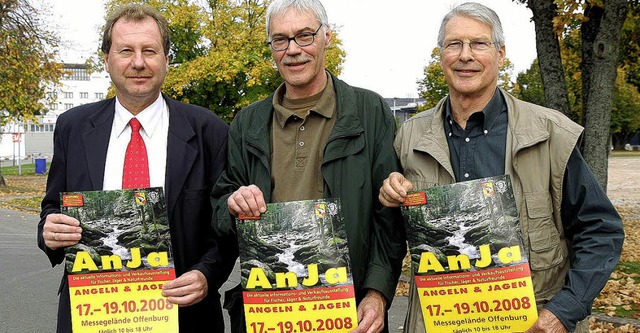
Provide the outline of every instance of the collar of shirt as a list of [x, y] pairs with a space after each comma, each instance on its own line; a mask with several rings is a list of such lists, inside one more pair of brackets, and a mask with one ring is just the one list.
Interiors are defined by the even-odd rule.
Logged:
[[[141, 135], [149, 139], [151, 139], [159, 123], [163, 117], [162, 116], [163, 111], [167, 109], [166, 103], [160, 94], [154, 102], [134, 117], [137, 118], [142, 126]], [[120, 103], [117, 97], [116, 98], [114, 125], [113, 129], [116, 133], [119, 138], [125, 131], [129, 122], [134, 116]]]
[[453, 119], [451, 111], [451, 104], [448, 96], [445, 111], [445, 128], [447, 131], [447, 136], [450, 137], [454, 135], [462, 136], [459, 131], [465, 132], [469, 132], [473, 129], [479, 127], [483, 128], [482, 132], [485, 136], [493, 127], [500, 114], [507, 111], [505, 99], [497, 87], [496, 90], [492, 98], [482, 111], [474, 113], [470, 116], [466, 127], [463, 131]]
[[[335, 109], [335, 103], [332, 97], [334, 86], [330, 76], [327, 72], [327, 83], [324, 89], [319, 93], [320, 97], [318, 99], [316, 95], [300, 100], [295, 100], [295, 103], [303, 104], [309, 101], [317, 100], [317, 103], [311, 105], [305, 116], [312, 112], [317, 114], [326, 118], [330, 118], [334, 115]], [[280, 126], [284, 128], [288, 120], [292, 117], [297, 117], [304, 118], [300, 115], [296, 114], [288, 108], [283, 106], [283, 101], [285, 90], [285, 86], [283, 82], [277, 89], [274, 95], [273, 104], [275, 111], [275, 119]]]

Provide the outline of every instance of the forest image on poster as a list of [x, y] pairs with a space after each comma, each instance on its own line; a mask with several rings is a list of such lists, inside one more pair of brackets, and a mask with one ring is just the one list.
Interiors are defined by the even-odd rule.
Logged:
[[[342, 284], [352, 283], [349, 256], [343, 218], [340, 212], [339, 201], [335, 199], [319, 201], [310, 200], [268, 204], [268, 210], [260, 216], [259, 220], [248, 219], [239, 221], [238, 226], [241, 263], [241, 271], [242, 285], [252, 290], [269, 289], [304, 289], [303, 279], [309, 276], [308, 265], [317, 265], [318, 283], [305, 287], [328, 286], [323, 273], [332, 268], [345, 267], [349, 279]], [[260, 268], [271, 283], [269, 287], [265, 288], [248, 283], [253, 268]], [[277, 272], [291, 272], [298, 276], [298, 283], [291, 283], [281, 287], [277, 286], [275, 276]]]
[[[424, 193], [426, 204], [402, 207], [406, 227], [412, 262], [413, 271], [419, 275], [441, 273], [439, 270], [418, 271], [422, 252], [432, 253], [445, 271], [471, 271], [476, 269], [473, 265], [469, 268], [449, 267], [447, 256], [463, 254], [473, 261], [480, 258], [480, 250], [482, 246], [488, 246], [492, 254], [497, 254], [498, 250], [506, 247], [519, 246], [522, 254], [521, 262], [527, 262], [522, 243], [522, 237], [514, 195], [508, 175], [493, 179], [481, 179], [421, 190], [416, 193]], [[502, 265], [499, 260], [492, 260], [486, 268]]]
[[307, 332], [316, 331], [349, 332], [357, 326], [356, 304], [346, 234], [339, 199], [318, 199], [267, 204], [267, 211], [257, 218], [240, 216], [236, 222], [240, 251], [240, 264], [246, 327], [248, 332]]
[[536, 305], [528, 260], [523, 243], [516, 201], [509, 175], [504, 175], [423, 189], [409, 194], [402, 209], [410, 252], [412, 271], [425, 325], [427, 332], [525, 332], [537, 319]]

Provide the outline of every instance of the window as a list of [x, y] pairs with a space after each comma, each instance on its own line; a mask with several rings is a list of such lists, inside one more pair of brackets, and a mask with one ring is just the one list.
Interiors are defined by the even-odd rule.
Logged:
[[27, 126], [26, 130], [28, 130], [31, 132], [53, 132], [55, 128], [55, 124], [31, 124]]
[[95, 93], [95, 98], [98, 99], [104, 99], [104, 93]]
[[73, 92], [64, 92], [64, 98], [69, 99], [73, 98]]
[[90, 76], [85, 68], [65, 68], [64, 70], [68, 72], [67, 75], [65, 75], [64, 79], [68, 80], [79, 81], [88, 81], [90, 80]]
[[89, 92], [80, 92], [80, 98], [83, 99], [87, 99], [89, 94], [87, 93]]
[[53, 103], [50, 105], [50, 109], [52, 110], [56, 110], [58, 109], [58, 105], [57, 103]]
[[67, 110], [73, 108], [73, 104], [71, 103], [65, 103], [64, 106], [65, 110]]

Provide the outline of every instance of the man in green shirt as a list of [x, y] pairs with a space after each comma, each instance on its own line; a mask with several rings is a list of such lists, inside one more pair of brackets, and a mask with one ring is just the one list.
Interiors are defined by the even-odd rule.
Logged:
[[392, 146], [396, 123], [387, 104], [380, 96], [370, 91], [349, 86], [325, 70], [324, 59], [332, 37], [323, 5], [317, 0], [275, 0], [267, 9], [267, 32], [274, 59], [285, 82], [270, 96], [253, 104], [239, 112], [230, 128], [228, 167], [219, 180], [212, 193], [214, 212], [213, 226], [220, 233], [235, 233], [234, 218], [237, 214], [258, 215], [266, 211], [266, 203], [325, 198], [340, 198], [350, 252], [358, 313], [359, 326], [355, 332], [386, 332], [386, 312], [393, 298], [406, 248], [403, 225], [398, 209], [384, 207], [377, 201], [377, 190], [390, 172], [398, 170], [399, 165]]

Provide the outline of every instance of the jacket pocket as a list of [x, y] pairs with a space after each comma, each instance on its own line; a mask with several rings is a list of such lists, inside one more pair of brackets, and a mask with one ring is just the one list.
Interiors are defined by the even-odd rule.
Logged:
[[552, 206], [551, 199], [547, 193], [527, 193], [525, 197], [526, 211], [528, 219], [528, 237], [530, 249], [530, 256], [529, 260], [531, 269], [535, 271], [545, 270], [557, 266], [565, 260], [566, 255], [565, 250], [560, 239], [560, 235], [555, 226], [552, 215]]
[[438, 185], [435, 180], [431, 179], [426, 179], [418, 177], [411, 177], [407, 176], [407, 177], [411, 182], [414, 186], [413, 191], [425, 190]]
[[211, 213], [212, 211], [210, 201], [210, 190], [206, 188], [196, 188], [192, 189], [184, 189], [184, 196], [182, 200], [178, 200], [176, 207], [176, 213], [180, 213], [180, 217], [184, 220], [190, 219], [188, 220], [198, 221], [192, 225], [193, 227], [202, 228], [211, 224]]

